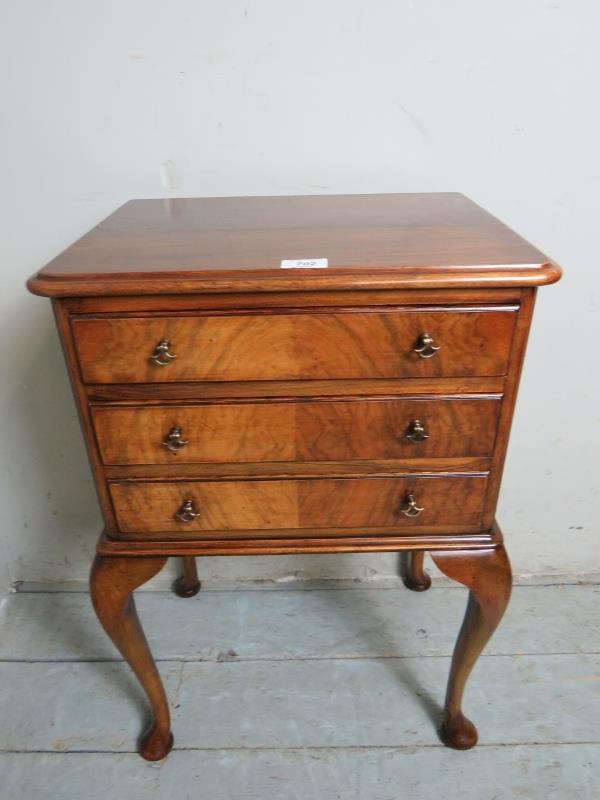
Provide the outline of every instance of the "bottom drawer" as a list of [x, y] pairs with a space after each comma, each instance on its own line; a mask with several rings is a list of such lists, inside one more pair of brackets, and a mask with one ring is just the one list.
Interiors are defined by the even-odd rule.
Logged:
[[252, 536], [249, 532], [294, 531], [345, 529], [387, 529], [396, 532], [406, 529], [412, 533], [417, 529], [435, 532], [464, 533], [477, 532], [480, 522], [487, 478], [480, 474], [471, 476], [429, 476], [264, 480], [242, 480], [149, 482], [133, 481], [110, 482], [109, 486], [119, 529], [123, 534], [136, 535], [170, 534], [174, 538], [210, 538], [210, 531], [222, 537], [224, 532], [236, 532], [235, 538]]

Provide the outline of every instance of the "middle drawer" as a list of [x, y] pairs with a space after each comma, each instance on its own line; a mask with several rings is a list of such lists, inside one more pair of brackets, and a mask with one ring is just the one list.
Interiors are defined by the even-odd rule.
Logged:
[[490, 456], [493, 449], [501, 396], [479, 397], [406, 399], [402, 398], [289, 401], [254, 401], [158, 406], [92, 406], [92, 417], [103, 463], [107, 465], [190, 463], [331, 461], [435, 457]]

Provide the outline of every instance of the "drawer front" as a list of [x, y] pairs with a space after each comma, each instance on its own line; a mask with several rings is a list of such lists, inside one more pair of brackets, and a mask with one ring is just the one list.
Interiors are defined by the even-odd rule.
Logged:
[[103, 461], [106, 465], [189, 463], [330, 461], [432, 457], [490, 456], [493, 448], [500, 402], [500, 398], [446, 399], [399, 399], [292, 402], [250, 402], [165, 406], [93, 407], [92, 412], [97, 440]]
[[[506, 373], [517, 308], [511, 307], [455, 310], [451, 308], [335, 311], [187, 316], [113, 317], [75, 317], [72, 326], [83, 379], [87, 383], [143, 383], [164, 382], [341, 379], [456, 376], [499, 376]], [[420, 355], [415, 349], [423, 345], [422, 334], [431, 334], [438, 351], [425, 348]], [[166, 341], [169, 347], [168, 353], [156, 347]]]
[[[435, 532], [438, 525], [454, 533], [471, 532], [479, 526], [486, 483], [486, 476], [469, 476], [332, 479], [158, 482], [111, 482], [109, 487], [120, 531], [124, 534], [176, 534], [173, 538], [202, 537], [203, 532], [256, 531], [318, 530], [320, 534], [334, 528], [409, 530], [425, 526], [428, 532]], [[409, 494], [418, 508], [424, 509], [416, 516], [406, 516], [401, 509], [414, 513], [409, 505]], [[179, 521], [178, 512], [190, 521]], [[191, 501], [187, 514], [185, 503]]]

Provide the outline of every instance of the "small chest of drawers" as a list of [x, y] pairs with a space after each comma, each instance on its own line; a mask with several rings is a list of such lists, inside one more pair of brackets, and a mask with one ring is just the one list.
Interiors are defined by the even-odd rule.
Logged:
[[[545, 256], [460, 194], [132, 200], [48, 265], [28, 282], [32, 292], [52, 297], [105, 522], [91, 576], [91, 593], [99, 619], [142, 682], [155, 716], [139, 750], [148, 759], [161, 759], [172, 746], [168, 707], [163, 688], [136, 615], [132, 592], [161, 569], [169, 555], [184, 557], [178, 593], [189, 597], [199, 589], [194, 558], [204, 555], [407, 551], [406, 586], [420, 591], [429, 585], [422, 558], [427, 550], [440, 568], [470, 589], [470, 599], [453, 660], [441, 733], [449, 746], [465, 750], [476, 743], [476, 729], [461, 711], [463, 690], [472, 665], [501, 618], [510, 593], [510, 567], [494, 517], [515, 398], [537, 286], [558, 280], [561, 271]], [[286, 269], [283, 261], [319, 258], [322, 265]]]

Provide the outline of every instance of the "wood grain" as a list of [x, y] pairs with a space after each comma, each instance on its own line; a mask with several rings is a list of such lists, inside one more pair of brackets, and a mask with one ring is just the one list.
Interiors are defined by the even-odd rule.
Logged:
[[97, 555], [93, 563], [90, 576], [90, 594], [98, 618], [108, 635], [127, 661], [143, 687], [151, 706], [153, 720], [140, 741], [139, 752], [146, 759], [152, 761], [163, 759], [173, 747], [173, 737], [171, 732], [169, 707], [164, 688], [138, 617], [132, 592], [159, 572], [166, 562], [166, 557], [150, 558], [107, 558]]
[[[103, 462], [108, 465], [216, 462], [270, 462], [323, 461], [433, 457], [488, 456], [492, 452], [500, 403], [498, 399], [426, 399], [290, 402], [269, 402], [117, 407], [97, 406], [92, 408], [94, 427]], [[179, 427], [187, 444], [176, 453], [169, 451], [164, 443], [173, 427]], [[414, 443], [408, 438], [413, 420], [421, 421], [429, 438]]]
[[512, 577], [510, 565], [505, 548], [501, 545], [495, 548], [476, 552], [468, 551], [433, 551], [432, 558], [441, 571], [469, 588], [469, 597], [463, 623], [458, 637], [453, 656], [445, 701], [441, 737], [447, 746], [461, 750], [471, 749], [477, 742], [478, 736], [476, 726], [462, 713], [462, 699], [467, 680], [480, 654], [501, 620], [510, 598]]
[[[425, 310], [393, 309], [385, 311], [348, 311], [246, 314], [182, 316], [75, 318], [72, 325], [83, 378], [85, 383], [119, 383], [134, 382], [287, 380], [454, 376], [499, 376], [506, 372], [517, 307], [472, 308], [459, 311], [442, 307]], [[163, 367], [153, 364], [150, 358], [157, 344], [166, 338], [177, 359]], [[432, 358], [423, 358], [413, 350], [423, 332], [430, 332], [440, 349]]]
[[365, 476], [380, 477], [394, 477], [415, 474], [440, 475], [463, 474], [489, 472], [491, 461], [489, 457], [409, 458], [389, 460], [357, 459], [345, 461], [293, 462], [255, 462], [199, 463], [189, 464], [174, 459], [175, 463], [104, 466], [104, 476], [109, 480], [136, 480], [161, 481], [206, 479], [219, 480], [254, 477], [261, 478], [361, 477]]
[[[283, 530], [291, 529], [358, 528], [408, 528], [425, 525], [433, 531], [437, 525], [455, 526], [457, 532], [478, 524], [487, 477], [479, 475], [470, 477], [428, 477], [292, 480], [274, 481], [268, 480], [175, 482], [171, 483], [117, 482], [108, 484], [120, 531], [125, 534], [172, 532], [185, 536], [197, 536], [204, 531]], [[408, 518], [399, 511], [405, 497], [409, 493], [414, 494], [419, 506], [426, 508], [419, 517]], [[191, 522], [180, 522], [174, 516], [187, 498], [192, 499], [199, 516]]]
[[443, 395], [470, 395], [476, 393], [486, 395], [502, 393], [507, 379], [503, 376], [493, 377], [446, 377], [354, 380], [254, 381], [237, 382], [141, 383], [90, 384], [82, 387], [91, 403], [143, 401], [146, 406], [160, 404], [169, 401], [179, 401], [225, 400], [239, 398], [271, 398], [283, 400], [299, 397], [313, 398], [328, 397], [356, 398], [372, 395], [394, 396]]
[[[318, 307], [336, 307], [341, 305], [339, 291], [323, 290], [318, 292], [308, 291], [249, 292], [194, 294], [136, 295], [133, 304], [131, 296], [83, 296], [62, 298], [63, 305], [72, 315], [128, 312], [151, 313], [210, 310], [217, 308], [223, 310], [241, 310], [275, 308]], [[415, 289], [373, 290], [345, 289], [343, 295], [343, 306], [348, 307], [415, 305], [452, 305], [461, 306], [481, 303], [501, 305], [519, 303], [523, 291], [518, 285], [507, 288], [435, 289]]]
[[523, 290], [523, 297], [512, 345], [509, 367], [498, 425], [497, 437], [493, 457], [493, 463], [486, 496], [483, 519], [485, 526], [490, 527], [494, 523], [503, 470], [508, 444], [519, 384], [530, 328], [536, 296], [536, 289]]
[[[552, 282], [560, 277], [560, 269], [543, 254], [462, 194], [412, 194], [135, 200], [126, 204], [55, 259], [28, 282], [31, 291], [49, 296], [181, 294], [187, 292], [260, 291], [401, 288], [532, 285]], [[281, 259], [328, 257], [330, 267], [320, 270], [281, 270]]]
[[63, 302], [59, 300], [52, 300], [52, 306], [73, 393], [89, 461], [94, 479], [94, 483], [103, 517], [104, 523], [108, 530], [116, 530], [116, 523], [103, 470], [100, 456], [94, 434], [89, 405], [77, 366], [77, 358], [70, 323], [70, 318], [67, 310]]
[[[135, 613], [132, 591], [158, 571], [169, 554], [184, 557], [185, 574], [177, 589], [189, 596], [199, 588], [194, 555], [230, 555], [410, 551], [409, 587], [423, 590], [428, 584], [422, 557], [427, 549], [442, 570], [470, 588], [470, 600], [453, 659], [445, 708], [443, 738], [451, 747], [471, 748], [478, 734], [461, 709], [463, 689], [471, 668], [502, 615], [510, 589], [510, 570], [494, 515], [536, 286], [559, 280], [559, 267], [461, 194], [153, 200], [129, 202], [32, 278], [27, 285], [35, 293], [55, 297], [56, 316], [106, 526], [92, 572], [92, 597], [100, 621], [133, 668], [150, 700], [155, 719], [140, 748], [145, 758], [161, 759], [172, 745], [167, 699]], [[325, 270], [282, 270], [281, 258], [329, 258]], [[152, 365], [149, 357], [163, 338], [178, 357], [165, 367]], [[186, 447], [173, 456], [161, 444], [173, 426], [181, 428]], [[426, 331], [441, 349], [425, 360], [413, 348]], [[406, 440], [407, 428], [419, 418], [430, 438], [416, 444]], [[413, 518], [403, 515], [409, 496], [421, 512]]]
[[265, 536], [264, 532], [256, 531], [254, 536], [246, 538], [229, 536], [220, 538], [213, 538], [204, 533], [205, 538], [180, 538], [171, 534], [155, 535], [146, 534], [142, 539], [134, 536], [111, 537], [105, 532], [100, 536], [97, 546], [97, 553], [108, 556], [149, 556], [167, 553], [174, 556], [240, 556], [294, 554], [329, 554], [355, 552], [394, 552], [419, 549], [468, 550], [487, 549], [497, 543], [494, 531], [458, 533], [452, 530], [430, 532], [410, 530], [395, 530], [383, 529], [359, 533], [351, 529], [329, 529], [325, 532], [307, 531], [305, 536], [290, 535], [289, 531], [279, 536]]

